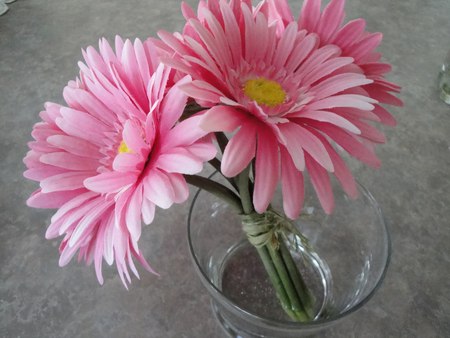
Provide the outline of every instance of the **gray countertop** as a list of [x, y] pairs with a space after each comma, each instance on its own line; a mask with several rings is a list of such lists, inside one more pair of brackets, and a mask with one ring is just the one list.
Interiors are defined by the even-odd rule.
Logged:
[[[196, 275], [188, 255], [186, 235], [186, 224], [189, 202], [158, 214], [153, 224], [144, 229], [141, 245], [146, 257], [162, 276], [158, 278], [141, 270], [141, 279], [133, 281], [129, 291], [125, 290], [114, 268], [105, 268], [105, 282], [103, 286], [98, 285], [93, 268], [73, 262], [63, 269], [58, 267], [58, 240], [46, 241], [44, 234], [53, 211], [27, 208], [24, 203], [28, 195], [36, 188], [36, 184], [23, 178], [24, 166], [21, 161], [26, 152], [31, 130], [45, 101], [62, 102], [62, 87], [78, 73], [76, 62], [81, 59], [80, 48], [97, 42], [102, 35], [111, 40], [117, 33], [125, 37], [143, 39], [160, 29], [180, 30], [182, 23], [178, 0], [96, 0], [20, 0], [10, 5], [10, 11], [0, 18], [0, 183], [0, 337], [225, 337], [210, 311], [209, 298]], [[319, 336], [328, 337], [450, 337], [450, 224], [448, 207], [450, 203], [450, 107], [438, 100], [436, 80], [440, 65], [450, 47], [450, 0], [377, 0], [347, 0], [347, 18], [365, 17], [370, 31], [383, 31], [384, 39], [380, 49], [395, 68], [388, 78], [404, 87], [401, 96], [405, 103], [405, 107], [390, 109], [399, 122], [396, 128], [384, 128], [389, 142], [376, 150], [384, 165], [378, 171], [355, 165], [355, 174], [362, 183], [369, 188], [380, 204], [390, 226], [394, 251], [389, 271], [382, 287], [366, 306], [339, 325]], [[300, 8], [300, 1], [291, 1], [295, 8]]]

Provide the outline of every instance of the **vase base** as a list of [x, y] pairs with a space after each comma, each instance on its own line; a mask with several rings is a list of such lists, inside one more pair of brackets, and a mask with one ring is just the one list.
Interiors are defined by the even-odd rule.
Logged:
[[[264, 318], [288, 322], [292, 320], [282, 309], [269, 279], [255, 248], [244, 238], [234, 246], [228, 249], [220, 260], [222, 264], [219, 268], [210, 271], [210, 277], [226, 296], [245, 311], [255, 314]], [[315, 299], [313, 311], [316, 315], [316, 319], [320, 317], [330, 297], [331, 283], [331, 276], [327, 265], [314, 253], [309, 251], [292, 241], [289, 248], [293, 258]], [[220, 309], [212, 301], [212, 306], [217, 320], [225, 331], [232, 337], [258, 337], [258, 335], [244, 333], [236, 329], [221, 313]]]

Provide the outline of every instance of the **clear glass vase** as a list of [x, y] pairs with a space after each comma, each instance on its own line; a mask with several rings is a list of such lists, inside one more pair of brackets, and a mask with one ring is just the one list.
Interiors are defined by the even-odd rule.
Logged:
[[[316, 317], [313, 321], [305, 323], [294, 322], [283, 311], [256, 251], [247, 240], [243, 232], [240, 217], [221, 200], [202, 190], [198, 191], [191, 206], [188, 221], [188, 236], [190, 251], [196, 269], [202, 282], [211, 296], [213, 312], [224, 330], [232, 337], [248, 338], [259, 337], [296, 337], [310, 335], [335, 324], [364, 305], [371, 297], [380, 285], [384, 277], [390, 257], [390, 239], [381, 211], [371, 194], [359, 184], [360, 198], [351, 201], [337, 186], [334, 190], [336, 203], [335, 212], [331, 216], [324, 213], [311, 187], [307, 187], [303, 216], [294, 224], [302, 234], [308, 238], [310, 245], [307, 249], [294, 237], [286, 243], [307, 285], [314, 296]], [[281, 210], [281, 194], [278, 194], [271, 206], [275, 209]]]

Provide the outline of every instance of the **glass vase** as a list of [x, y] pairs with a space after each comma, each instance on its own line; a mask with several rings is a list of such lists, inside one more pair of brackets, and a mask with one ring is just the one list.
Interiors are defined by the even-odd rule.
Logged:
[[[294, 222], [294, 226], [309, 240], [309, 245], [305, 246], [293, 235], [287, 239], [286, 244], [304, 279], [315, 299], [315, 320], [305, 323], [294, 322], [284, 312], [255, 249], [248, 241], [243, 232], [240, 218], [225, 202], [200, 189], [195, 196], [189, 213], [188, 224], [188, 238], [191, 256], [199, 276], [210, 295], [213, 312], [223, 329], [232, 337], [248, 338], [261, 337], [286, 338], [304, 336], [315, 333], [339, 322], [361, 307], [372, 297], [384, 278], [390, 257], [390, 239], [381, 211], [372, 195], [363, 186], [358, 185], [360, 197], [355, 200], [349, 199], [338, 187], [334, 187], [336, 205], [333, 215], [325, 215], [311, 187], [306, 184], [305, 203], [301, 218]], [[281, 193], [277, 194], [271, 206], [281, 212]]]

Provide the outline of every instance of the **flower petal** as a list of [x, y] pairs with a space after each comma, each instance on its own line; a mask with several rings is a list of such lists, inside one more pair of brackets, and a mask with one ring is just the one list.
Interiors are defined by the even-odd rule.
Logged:
[[278, 146], [276, 138], [272, 133], [259, 129], [258, 133], [257, 150], [255, 168], [255, 183], [253, 195], [253, 201], [255, 209], [258, 213], [263, 213], [267, 208], [273, 196], [279, 177], [279, 170], [280, 162], [279, 164]]
[[130, 172], [125, 174], [126, 173], [117, 172], [113, 171], [109, 172], [102, 173], [96, 176], [86, 179], [84, 182], [85, 187], [90, 190], [100, 193], [112, 193], [117, 192], [127, 187], [135, 182], [139, 174]]
[[333, 210], [334, 206], [334, 199], [330, 181], [329, 176], [325, 169], [320, 165], [310, 156], [306, 154], [306, 166], [312, 183], [322, 207], [326, 214], [331, 214]]
[[221, 169], [223, 174], [228, 177], [234, 177], [246, 168], [255, 155], [256, 147], [256, 129], [253, 125], [249, 124], [241, 127], [241, 129], [231, 138], [226, 147], [222, 158]]
[[92, 176], [92, 172], [88, 172], [80, 171], [82, 172], [75, 171], [73, 172], [68, 172], [52, 176], [41, 181], [40, 185], [42, 189], [42, 193], [48, 193], [60, 191], [66, 191], [75, 190], [79, 189], [84, 188], [83, 181], [88, 178]]
[[159, 156], [155, 165], [160, 169], [166, 172], [171, 173], [195, 174], [201, 171], [203, 167], [203, 163], [196, 157], [194, 155], [184, 148], [178, 147], [166, 152]]
[[143, 196], [142, 197], [143, 189], [141, 184], [135, 190], [130, 199], [126, 208], [126, 225], [131, 236], [134, 241], [138, 241], [141, 235], [141, 215]]
[[304, 198], [304, 186], [302, 173], [295, 167], [291, 158], [287, 151], [282, 148], [280, 149], [281, 159], [281, 181], [282, 185], [283, 207], [286, 216], [292, 219], [297, 219], [302, 209]]
[[174, 193], [172, 185], [167, 175], [159, 170], [153, 170], [149, 175], [144, 178], [144, 197], [163, 209], [169, 208], [173, 203], [174, 197]]
[[210, 108], [202, 117], [200, 123], [200, 127], [207, 132], [216, 132], [221, 131], [226, 132], [230, 132], [234, 131], [237, 127], [243, 124], [247, 119], [244, 114], [233, 108], [228, 106], [219, 106], [221, 105]]

